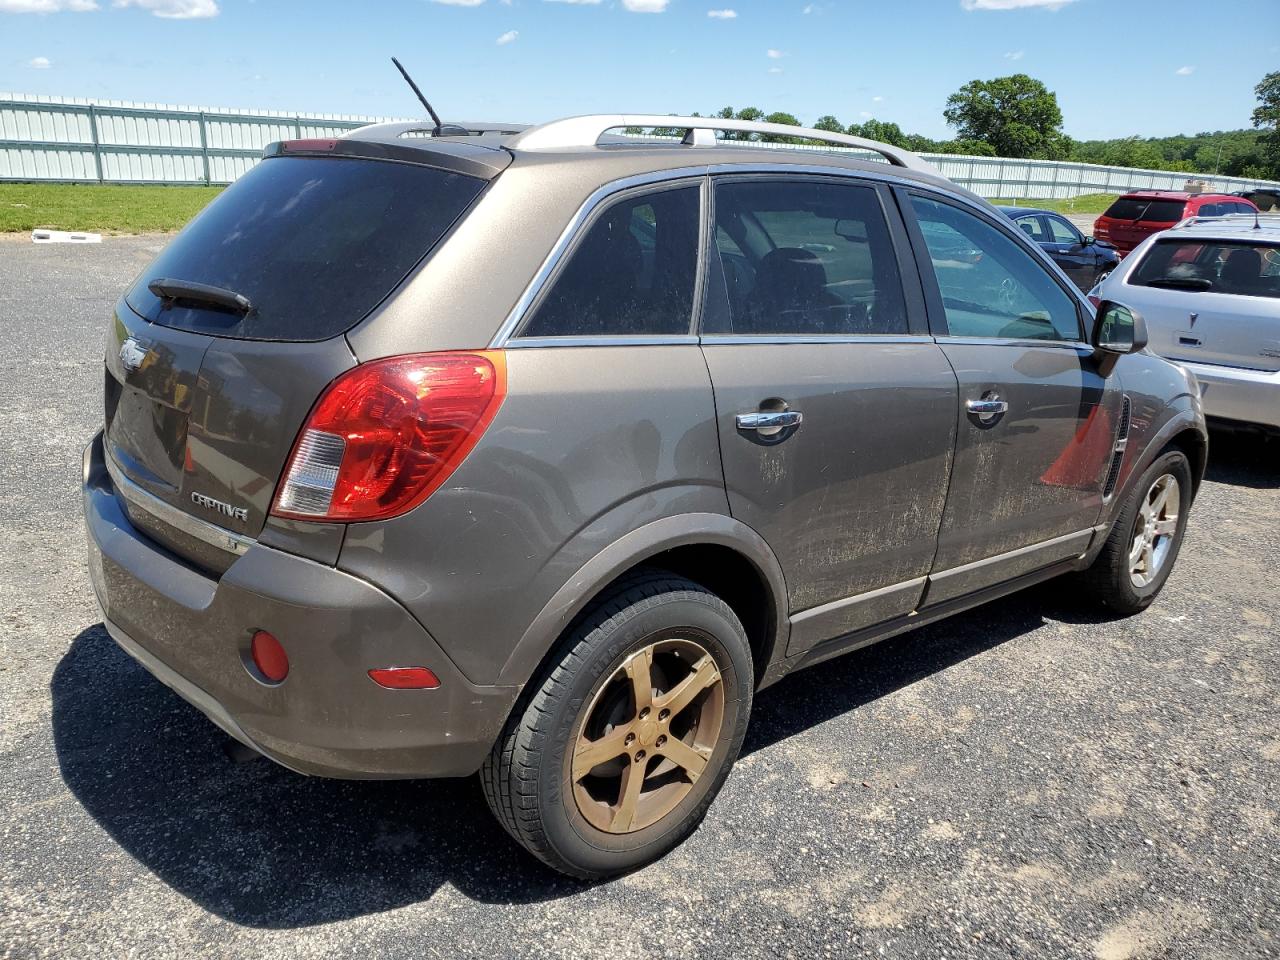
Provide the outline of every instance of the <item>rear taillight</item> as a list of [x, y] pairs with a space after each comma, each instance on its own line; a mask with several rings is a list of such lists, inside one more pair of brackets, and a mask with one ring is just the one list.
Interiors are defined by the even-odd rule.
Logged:
[[318, 521], [348, 522], [384, 519], [412, 510], [441, 486], [472, 449], [494, 417], [505, 396], [505, 358], [501, 350], [400, 356], [363, 364], [340, 376], [326, 389], [304, 425], [288, 461], [271, 512], [280, 517]]

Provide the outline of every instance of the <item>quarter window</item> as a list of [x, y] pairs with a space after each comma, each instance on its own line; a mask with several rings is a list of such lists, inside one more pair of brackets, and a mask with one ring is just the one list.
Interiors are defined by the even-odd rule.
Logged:
[[985, 221], [958, 208], [915, 195], [911, 201], [932, 262], [946, 316], [949, 334], [953, 336], [1069, 341], [1082, 339], [1076, 302], [1029, 253], [1008, 236]]
[[687, 186], [618, 200], [599, 215], [582, 238], [520, 335], [524, 337], [689, 335], [692, 323], [700, 213], [699, 187]]
[[706, 332], [754, 335], [832, 336], [902, 334], [908, 331], [905, 305], [895, 252], [876, 189], [833, 181], [722, 181], [716, 188], [716, 245], [723, 271], [729, 309], [708, 311]]

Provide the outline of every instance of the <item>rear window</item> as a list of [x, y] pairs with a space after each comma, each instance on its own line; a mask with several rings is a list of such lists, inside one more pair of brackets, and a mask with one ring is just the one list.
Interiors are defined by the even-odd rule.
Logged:
[[1158, 242], [1150, 249], [1128, 280], [1129, 284], [1172, 289], [1264, 297], [1280, 299], [1280, 247], [1273, 245], [1197, 240], [1171, 240]]
[[[316, 341], [339, 335], [369, 314], [435, 245], [486, 185], [481, 179], [413, 164], [332, 157], [269, 158], [244, 174], [175, 238], [141, 276], [126, 297], [131, 307], [147, 319], [160, 325], [230, 338], [281, 341]], [[177, 282], [177, 290], [191, 283], [219, 288], [244, 297], [253, 306], [248, 312], [207, 302], [200, 294], [157, 296], [148, 285], [163, 279]]]
[[1107, 210], [1104, 216], [1119, 220], [1138, 220], [1162, 222], [1175, 222], [1184, 218], [1185, 200], [1149, 200], [1145, 198], [1129, 198], [1123, 197], [1116, 200]]

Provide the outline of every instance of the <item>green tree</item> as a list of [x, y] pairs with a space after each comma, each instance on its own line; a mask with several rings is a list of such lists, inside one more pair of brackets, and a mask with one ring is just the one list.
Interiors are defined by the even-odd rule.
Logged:
[[944, 116], [949, 125], [957, 129], [958, 139], [982, 141], [990, 145], [999, 157], [1062, 159], [1070, 153], [1070, 142], [1062, 132], [1063, 117], [1054, 93], [1041, 82], [1024, 73], [986, 81], [974, 79], [948, 98]]
[[850, 125], [847, 130], [848, 134], [900, 147], [907, 147], [907, 138], [897, 123], [886, 122], [871, 118], [860, 124], [856, 123]]
[[1280, 178], [1280, 71], [1268, 73], [1254, 89], [1260, 105], [1252, 112], [1252, 124], [1264, 132], [1259, 142], [1263, 167], [1272, 178]]
[[845, 128], [833, 115], [825, 115], [817, 119], [813, 126], [816, 129], [830, 132], [841, 133], [845, 132]]

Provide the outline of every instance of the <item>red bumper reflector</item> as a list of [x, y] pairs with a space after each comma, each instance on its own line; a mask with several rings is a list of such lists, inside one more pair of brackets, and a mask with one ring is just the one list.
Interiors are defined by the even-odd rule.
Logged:
[[289, 662], [286, 652], [276, 637], [268, 632], [260, 630], [254, 633], [251, 643], [251, 654], [255, 665], [264, 677], [272, 682], [279, 683], [287, 677], [289, 670]]
[[439, 678], [429, 669], [424, 667], [393, 667], [387, 668], [372, 669], [367, 672], [376, 684], [389, 689], [433, 689], [440, 686]]

